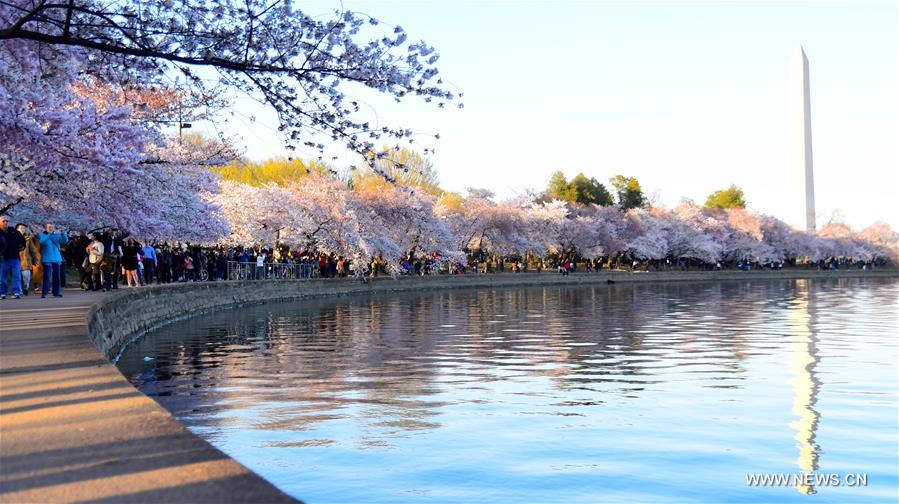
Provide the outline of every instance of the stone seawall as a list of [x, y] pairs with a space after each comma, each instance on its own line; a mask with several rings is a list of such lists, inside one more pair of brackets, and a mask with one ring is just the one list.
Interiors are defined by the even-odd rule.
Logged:
[[490, 274], [391, 278], [378, 278], [366, 284], [348, 279], [236, 281], [157, 285], [136, 289], [125, 289], [93, 305], [88, 313], [88, 332], [94, 344], [108, 359], [115, 359], [129, 343], [155, 328], [196, 315], [236, 307], [271, 302], [313, 298], [422, 290], [563, 285], [605, 285], [609, 283], [721, 281], [738, 281], [809, 278], [898, 278], [898, 270], [864, 271], [856, 270], [838, 271], [787, 270], [750, 272], [736, 271], [703, 272], [699, 271], [680, 271], [644, 273], [608, 272], [595, 273], [579, 272], [564, 277], [555, 273]]

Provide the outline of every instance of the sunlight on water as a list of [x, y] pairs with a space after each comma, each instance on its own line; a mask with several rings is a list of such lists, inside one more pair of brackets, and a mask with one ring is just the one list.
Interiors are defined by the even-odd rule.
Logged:
[[[897, 281], [832, 280], [460, 291], [315, 301], [254, 307], [181, 323], [153, 333], [126, 352], [118, 366], [135, 385], [166, 407], [195, 432], [291, 494], [308, 502], [558, 502], [695, 501], [896, 502], [897, 494]], [[749, 486], [749, 474], [788, 474], [791, 480], [775, 486]], [[866, 474], [867, 486], [848, 486], [844, 476]], [[832, 474], [838, 474], [840, 486], [820, 480]]]

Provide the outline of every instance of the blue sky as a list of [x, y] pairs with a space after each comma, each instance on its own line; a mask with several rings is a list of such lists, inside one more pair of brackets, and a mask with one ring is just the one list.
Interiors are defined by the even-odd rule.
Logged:
[[[464, 93], [465, 110], [442, 110], [411, 100], [398, 107], [380, 97], [364, 95], [376, 121], [409, 127], [419, 133], [417, 144], [438, 149], [433, 158], [445, 188], [485, 187], [504, 197], [544, 186], [552, 171], [560, 169], [570, 176], [582, 171], [603, 181], [618, 173], [635, 176], [662, 204], [675, 205], [684, 197], [702, 202], [710, 192], [734, 183], [744, 188], [751, 207], [797, 224], [801, 223], [803, 198], [799, 168], [791, 157], [789, 81], [791, 56], [802, 43], [810, 62], [813, 138], [819, 223], [835, 214], [856, 227], [883, 219], [899, 229], [897, 158], [897, 8], [894, 2], [388, 2], [346, 0], [343, 6], [404, 27], [412, 40], [423, 39], [439, 49], [441, 75]], [[237, 102], [238, 118], [228, 129], [245, 139], [248, 157], [259, 159], [282, 153], [273, 115], [246, 100]], [[300, 2], [308, 12], [325, 12], [341, 5], [335, 2]], [[240, 117], [257, 116], [252, 124]], [[431, 141], [437, 131], [442, 139]]]

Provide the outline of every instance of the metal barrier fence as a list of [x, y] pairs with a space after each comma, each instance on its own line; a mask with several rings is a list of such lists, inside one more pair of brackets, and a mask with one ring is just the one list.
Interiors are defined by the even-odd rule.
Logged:
[[255, 262], [239, 262], [229, 261], [228, 264], [227, 276], [228, 280], [256, 280], [271, 279], [275, 280], [286, 279], [305, 279], [318, 277], [318, 268], [317, 264], [309, 264], [271, 263], [267, 263], [262, 266], [257, 266]]

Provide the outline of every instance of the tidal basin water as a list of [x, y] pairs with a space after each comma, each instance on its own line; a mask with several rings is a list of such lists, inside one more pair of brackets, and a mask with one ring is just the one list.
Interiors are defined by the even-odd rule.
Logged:
[[[195, 432], [287, 492], [310, 503], [355, 502], [752, 502], [897, 502], [897, 352], [899, 280], [831, 279], [449, 291], [285, 303], [245, 308], [172, 325], [147, 336], [124, 353], [118, 364], [125, 375]], [[751, 487], [747, 474], [784, 474], [793, 479], [782, 486]], [[828, 478], [835, 473], [841, 486], [808, 484], [794, 475]], [[866, 475], [867, 486], [856, 486], [848, 475]]]

